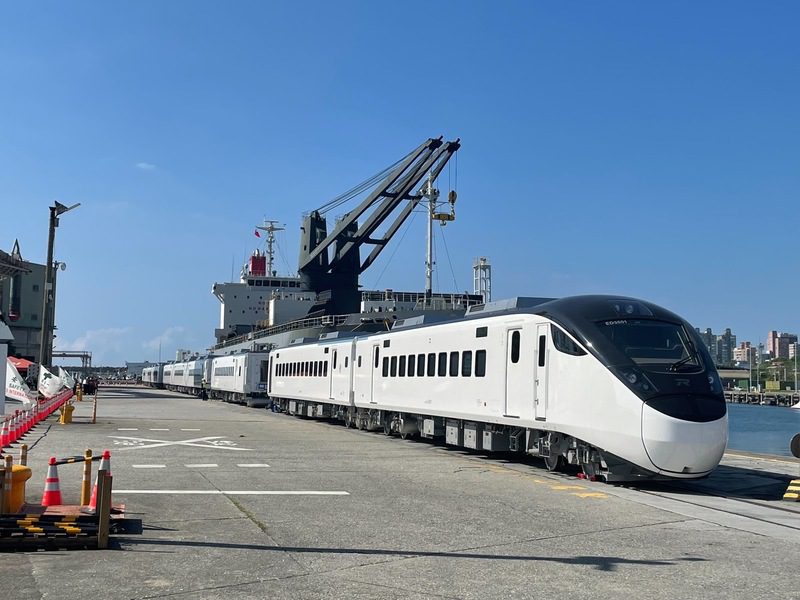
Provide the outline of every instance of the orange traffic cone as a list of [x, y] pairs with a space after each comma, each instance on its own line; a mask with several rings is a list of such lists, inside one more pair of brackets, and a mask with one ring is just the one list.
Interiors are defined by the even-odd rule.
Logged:
[[11, 444], [10, 439], [9, 420], [5, 419], [2, 424], [2, 428], [0, 431], [0, 448], [8, 446]]
[[55, 457], [50, 457], [49, 464], [45, 484], [45, 488], [42, 498], [41, 505], [45, 507], [50, 506], [62, 505], [62, 499], [59, 482]]
[[111, 469], [110, 460], [111, 456], [110, 451], [106, 449], [103, 452], [91, 496], [89, 505], [89, 509], [93, 511], [96, 510], [97, 498], [97, 492], [99, 476], [99, 472], [105, 469], [110, 477], [111, 473]]

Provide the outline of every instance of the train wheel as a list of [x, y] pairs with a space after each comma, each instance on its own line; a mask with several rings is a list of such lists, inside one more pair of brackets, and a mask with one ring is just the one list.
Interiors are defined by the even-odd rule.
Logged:
[[563, 456], [559, 454], [555, 456], [551, 455], [552, 456], [543, 457], [544, 459], [545, 465], [548, 471], [561, 471], [565, 465], [565, 461]]
[[345, 414], [345, 426], [348, 428], [353, 428], [355, 424], [354, 421], [354, 417], [351, 410], [348, 409]]

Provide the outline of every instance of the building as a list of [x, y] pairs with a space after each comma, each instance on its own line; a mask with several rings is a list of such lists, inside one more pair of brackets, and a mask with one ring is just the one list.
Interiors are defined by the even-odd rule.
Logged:
[[749, 341], [741, 342], [734, 350], [733, 357], [735, 364], [745, 363], [749, 364], [751, 360], [756, 358], [755, 353], [755, 349]]
[[768, 333], [767, 342], [767, 350], [772, 358], [793, 358], [794, 354], [791, 354], [791, 346], [797, 343], [798, 339], [798, 335], [789, 333], [779, 332], [773, 330]]
[[[18, 243], [15, 244], [16, 255], [10, 255], [0, 249], [0, 292], [8, 284], [19, 276], [28, 273], [28, 269], [24, 265], [18, 252]], [[6, 321], [7, 308], [0, 298], [0, 363], [5, 363], [10, 348], [13, 349], [14, 337]], [[4, 364], [0, 370], [0, 390], [4, 390], [0, 395], [0, 416], [5, 415], [6, 368]]]
[[38, 362], [40, 355], [40, 345], [44, 298], [43, 289], [45, 278], [45, 265], [22, 260], [18, 241], [15, 241], [10, 257], [16, 260], [25, 271], [0, 281], [0, 312], [6, 316], [6, 321], [15, 339], [9, 346], [9, 355], [15, 356]]
[[736, 337], [732, 332], [730, 328], [726, 328], [724, 333], [717, 335], [709, 328], [702, 332], [699, 328], [695, 329], [700, 336], [709, 352], [716, 366], [732, 366], [736, 361], [734, 354], [736, 347]]

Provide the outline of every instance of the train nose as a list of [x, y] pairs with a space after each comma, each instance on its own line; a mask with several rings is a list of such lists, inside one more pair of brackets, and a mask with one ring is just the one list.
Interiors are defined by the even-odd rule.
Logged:
[[644, 404], [642, 416], [642, 439], [645, 450], [654, 466], [664, 472], [687, 475], [708, 473], [718, 465], [724, 453], [727, 444], [728, 434], [727, 413], [722, 418], [708, 422], [690, 422], [665, 415]]

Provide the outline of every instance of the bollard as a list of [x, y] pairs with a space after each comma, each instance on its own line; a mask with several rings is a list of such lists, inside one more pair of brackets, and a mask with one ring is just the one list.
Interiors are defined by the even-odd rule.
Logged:
[[69, 402], [65, 402], [61, 408], [61, 415], [59, 421], [60, 424], [68, 424], [72, 423], [72, 414], [74, 410], [74, 406]]
[[80, 499], [81, 506], [88, 506], [90, 502], [91, 482], [92, 458], [92, 450], [87, 448], [84, 455], [84, 467], [81, 492], [81, 501]]
[[28, 466], [27, 465], [28, 445], [26, 444], [22, 444], [20, 448], [20, 465], [24, 466]]
[[94, 424], [96, 423], [97, 401], [97, 389], [96, 387], [93, 399], [93, 405], [92, 418], [91, 423]]
[[11, 490], [7, 504], [7, 512], [12, 513], [18, 513], [25, 503], [25, 492], [26, 482], [31, 476], [32, 472], [29, 467], [22, 465], [13, 465], [11, 472]]
[[83, 394], [82, 389], [82, 387], [79, 383], [76, 387], [76, 397], [78, 402], [81, 402]]

